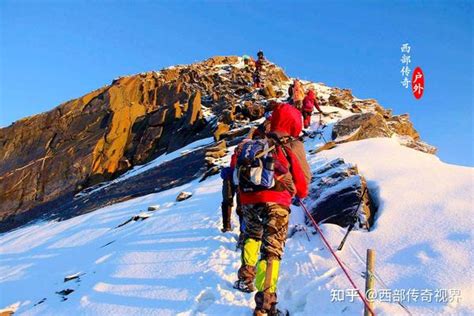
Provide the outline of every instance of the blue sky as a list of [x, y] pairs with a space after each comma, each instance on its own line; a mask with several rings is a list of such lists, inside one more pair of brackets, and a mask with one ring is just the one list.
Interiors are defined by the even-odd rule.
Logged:
[[[159, 69], [170, 65], [191, 63], [216, 55], [232, 55], [255, 54], [258, 49], [263, 49], [269, 59], [283, 67], [289, 75], [344, 88], [350, 88], [358, 98], [376, 98], [384, 107], [393, 109], [395, 114], [409, 113], [422, 138], [439, 148], [438, 156], [444, 161], [473, 167], [473, 117], [472, 2], [440, 1], [337, 1], [333, 2], [303, 1], [282, 2], [274, 1], [21, 1], [2, 0], [0, 6], [0, 126], [5, 126], [22, 117], [42, 112], [111, 82], [117, 76]], [[411, 67], [420, 66], [425, 74], [425, 92], [422, 100], [415, 100], [410, 90], [401, 86], [400, 45], [407, 42], [411, 45]]]

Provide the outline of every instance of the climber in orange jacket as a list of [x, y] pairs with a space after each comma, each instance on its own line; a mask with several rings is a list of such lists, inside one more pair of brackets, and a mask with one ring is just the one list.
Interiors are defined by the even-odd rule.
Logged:
[[290, 87], [288, 92], [291, 101], [290, 101], [297, 109], [301, 111], [304, 97], [305, 97], [304, 90], [304, 89], [301, 83], [298, 79], [294, 79], [293, 83]]

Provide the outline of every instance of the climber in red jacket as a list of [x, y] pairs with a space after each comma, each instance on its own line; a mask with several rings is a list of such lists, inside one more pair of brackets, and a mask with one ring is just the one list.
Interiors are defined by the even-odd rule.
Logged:
[[[253, 192], [244, 192], [240, 189], [240, 194], [245, 225], [245, 236], [241, 267], [238, 272], [238, 279], [233, 287], [245, 292], [251, 292], [255, 290], [255, 286], [258, 291], [255, 296], [256, 306], [254, 315], [278, 315], [276, 290], [280, 264], [287, 235], [291, 201], [293, 197], [304, 198], [308, 193], [308, 184], [311, 178], [310, 169], [306, 159], [305, 147], [298, 137], [302, 130], [301, 112], [289, 104], [278, 104], [273, 106], [273, 111], [271, 119], [269, 138], [274, 139], [278, 144], [274, 153], [275, 163], [275, 186], [269, 189]], [[261, 252], [261, 256], [259, 260], [259, 252]]]
[[310, 89], [305, 97], [303, 101], [303, 105], [302, 112], [303, 116], [304, 128], [308, 128], [310, 126], [311, 122], [311, 115], [313, 111], [313, 108], [317, 108], [316, 109], [319, 113], [324, 114], [324, 113], [320, 108], [318, 103], [316, 94], [314, 90]]
[[267, 61], [264, 56], [263, 51], [259, 51], [257, 54], [257, 60], [255, 63], [255, 70], [253, 78], [254, 80], [254, 87], [257, 88], [262, 88], [264, 84], [265, 76], [265, 70], [267, 63]]

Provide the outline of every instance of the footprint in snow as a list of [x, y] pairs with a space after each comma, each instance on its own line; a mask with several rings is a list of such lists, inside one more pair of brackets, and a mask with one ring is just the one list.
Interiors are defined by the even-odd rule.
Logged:
[[213, 304], [213, 303], [216, 299], [215, 295], [210, 288], [207, 288], [199, 293], [199, 294], [196, 298], [197, 305], [196, 308], [195, 312], [202, 312], [206, 310], [209, 306]]

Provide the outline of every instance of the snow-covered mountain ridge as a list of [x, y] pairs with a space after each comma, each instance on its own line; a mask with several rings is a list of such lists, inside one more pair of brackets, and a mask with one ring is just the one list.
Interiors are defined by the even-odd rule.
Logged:
[[[250, 315], [254, 303], [252, 295], [238, 292], [232, 288], [240, 262], [240, 253], [236, 251], [237, 221], [233, 233], [221, 234], [220, 227], [221, 178], [211, 174], [201, 183], [198, 177], [183, 185], [111, 205], [62, 221], [40, 221], [0, 235], [0, 308], [10, 308], [23, 315], [200, 315]], [[400, 302], [414, 315], [446, 314], [467, 315], [474, 313], [472, 286], [472, 227], [473, 185], [474, 169], [445, 164], [432, 154], [430, 146], [423, 144], [404, 118], [396, 119], [372, 100], [361, 100], [351, 97], [343, 90], [306, 82], [306, 87], [312, 86], [318, 91], [323, 110], [334, 113], [326, 117], [313, 116], [313, 123], [308, 132], [318, 132], [314, 138], [305, 138], [307, 156], [313, 172], [335, 159], [342, 158], [345, 162], [356, 165], [377, 205], [376, 221], [370, 232], [361, 230], [352, 232], [343, 250], [338, 253], [360, 287], [364, 289], [365, 250], [372, 247], [377, 253], [376, 271], [383, 282], [376, 282], [376, 289], [406, 295]], [[295, 315], [345, 315], [362, 314], [363, 306], [357, 298], [350, 302], [350, 285], [312, 228], [306, 224], [300, 207], [292, 207], [290, 229], [293, 233], [287, 242], [279, 283], [279, 304]], [[162, 167], [168, 162], [216, 143], [212, 138], [204, 138], [134, 169], [112, 181], [116, 186], [150, 170]], [[408, 312], [395, 301], [376, 301], [376, 313], [383, 315], [404, 315]], [[244, 129], [251, 123], [246, 115], [237, 113], [234, 124], [226, 124], [224, 117], [216, 117], [215, 126], [229, 125], [228, 140], [233, 139], [232, 130]], [[334, 126], [353, 116], [368, 114], [358, 126], [345, 135], [338, 135]], [[334, 249], [338, 246], [346, 230], [333, 224], [323, 224], [322, 228]], [[248, 108], [246, 98], [262, 105], [273, 96], [262, 96], [251, 91], [238, 96], [235, 107]], [[280, 80], [275, 85], [273, 98], [285, 100], [289, 80]], [[239, 61], [236, 65], [219, 63], [214, 66], [219, 76], [230, 77], [232, 67], [242, 67]], [[229, 142], [224, 156], [212, 160], [209, 168], [227, 164], [233, 148]], [[203, 96], [203, 116], [212, 122], [215, 111], [207, 110]], [[331, 138], [337, 142], [335, 149], [318, 151]], [[176, 196], [184, 190], [193, 194], [189, 199], [177, 202]], [[334, 290], [348, 295], [344, 299], [334, 300]], [[95, 189], [100, 190], [113, 184], [107, 182]], [[311, 205], [313, 200], [309, 197], [304, 203]], [[86, 192], [80, 197], [86, 199], [91, 192]]]
[[[233, 138], [239, 126], [244, 127], [250, 122], [262, 118], [269, 100], [285, 98], [291, 81], [280, 67], [270, 62], [266, 68], [266, 89], [259, 90], [251, 87], [253, 70], [245, 65], [241, 57], [223, 56], [189, 65], [180, 65], [160, 70], [117, 78], [111, 83], [79, 98], [68, 101], [47, 112], [19, 120], [10, 126], [0, 129], [0, 233], [40, 218], [51, 219], [68, 217], [84, 213], [101, 205], [90, 205], [84, 208], [76, 207], [73, 200], [75, 194], [98, 183], [114, 179], [133, 168], [144, 164], [163, 154], [172, 152], [197, 140], [213, 136], [220, 139]], [[324, 85], [305, 82], [307, 88], [312, 86], [318, 92], [320, 104], [330, 106], [353, 113], [370, 112], [354, 122], [350, 120], [335, 130], [337, 140], [351, 140], [377, 136], [389, 137], [395, 134], [406, 146], [433, 153], [436, 149], [423, 143], [406, 115], [394, 115], [372, 99], [362, 100], [354, 97], [349, 89], [330, 88]], [[154, 192], [150, 189], [132, 192], [133, 196]], [[126, 199], [128, 194], [115, 192], [117, 200]], [[66, 205], [75, 212], [61, 209]], [[358, 130], [361, 123], [365, 127]]]

